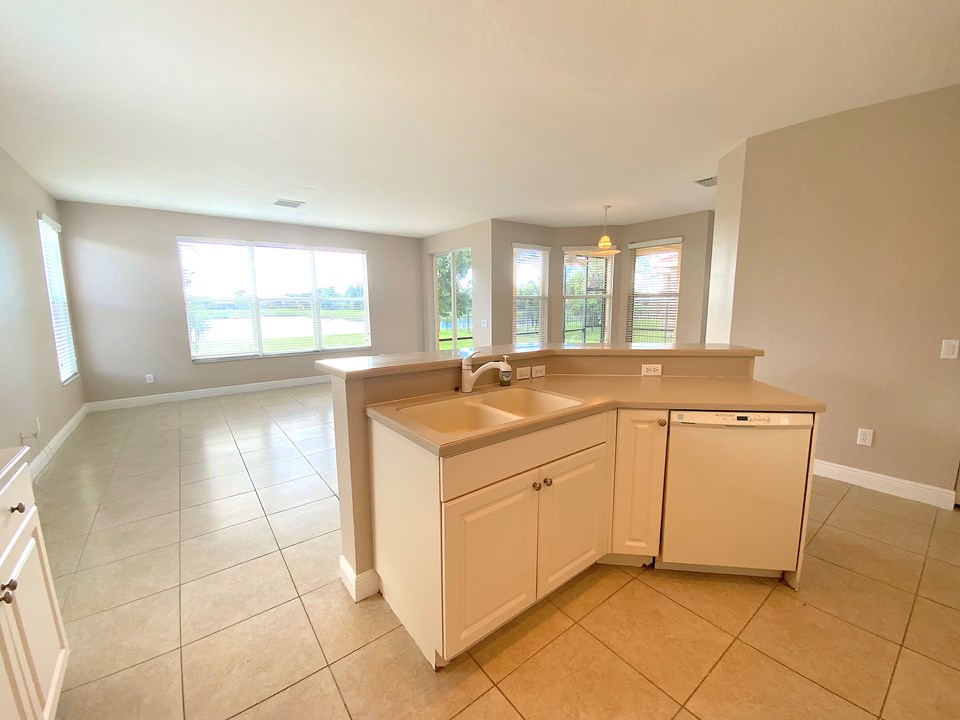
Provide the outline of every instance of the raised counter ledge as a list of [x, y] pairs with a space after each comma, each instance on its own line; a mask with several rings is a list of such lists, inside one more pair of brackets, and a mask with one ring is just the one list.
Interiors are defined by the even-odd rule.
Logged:
[[[513, 386], [549, 392], [581, 400], [583, 404], [537, 417], [527, 418], [485, 429], [457, 434], [436, 432], [398, 412], [401, 408], [462, 396], [457, 391], [372, 405], [366, 408], [367, 416], [385, 425], [439, 457], [447, 457], [606, 410], [622, 408], [696, 410], [805, 412], [824, 412], [825, 404], [748, 378], [728, 377], [651, 377], [599, 375], [557, 375], [515, 382]], [[499, 386], [486, 386], [474, 392], [497, 392]], [[664, 354], [662, 348], [654, 354]]]
[[[477, 353], [476, 362], [481, 363], [489, 359], [498, 359], [505, 354], [510, 355], [512, 360], [521, 360], [525, 358], [573, 355], [585, 357], [596, 356], [630, 356], [639, 358], [653, 356], [694, 357], [762, 357], [765, 353], [760, 349], [723, 344], [638, 344], [616, 343], [583, 345], [571, 344], [550, 343], [537, 345], [502, 345], [476, 348]], [[431, 370], [458, 366], [462, 358], [468, 354], [469, 350], [446, 350], [403, 354], [358, 356], [315, 361], [315, 366], [320, 372], [346, 379], [352, 379]]]

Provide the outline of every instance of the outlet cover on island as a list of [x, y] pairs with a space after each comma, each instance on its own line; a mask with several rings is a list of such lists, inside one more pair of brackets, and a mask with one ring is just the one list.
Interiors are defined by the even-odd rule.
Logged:
[[857, 445], [872, 447], [874, 431], [870, 429], [859, 428], [857, 436]]
[[531, 369], [528, 365], [527, 367], [516, 367], [516, 378], [519, 380], [526, 379], [530, 379], [531, 375]]
[[532, 367], [532, 377], [536, 378], [545, 377], [546, 373], [545, 365], [538, 365]]
[[641, 368], [643, 376], [662, 376], [662, 364], [642, 364], [642, 368]]
[[960, 354], [960, 340], [952, 339], [944, 339], [942, 342], [940, 359], [958, 359], [958, 354]]
[[154, 374], [150, 373], [152, 374], [146, 374], [145, 377], [145, 381], [147, 384], [151, 384], [155, 383]]

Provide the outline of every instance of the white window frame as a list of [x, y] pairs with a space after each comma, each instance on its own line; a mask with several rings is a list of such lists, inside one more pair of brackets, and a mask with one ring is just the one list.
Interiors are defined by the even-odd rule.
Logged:
[[[540, 308], [540, 330], [538, 342], [542, 344], [548, 342], [548, 323], [549, 287], [550, 247], [534, 245], [514, 243], [512, 253], [513, 285], [512, 322], [512, 335], [514, 344], [518, 344], [517, 333], [517, 310], [518, 300], [539, 300]], [[522, 295], [517, 295], [517, 250], [531, 250], [543, 253], [543, 271], [541, 291], [540, 296]], [[525, 340], [522, 344], [532, 342]]]
[[[459, 347], [458, 342], [462, 339], [474, 340], [474, 336], [460, 338], [458, 334], [457, 315], [457, 285], [456, 276], [455, 253], [465, 251], [470, 252], [471, 266], [471, 272], [473, 267], [473, 252], [472, 247], [466, 246], [432, 254], [432, 266], [434, 297], [434, 348], [440, 350], [440, 324], [437, 261], [439, 257], [450, 256], [451, 278], [451, 312], [453, 325], [452, 330], [452, 349], [456, 351]], [[471, 285], [471, 296], [474, 290]]]
[[607, 278], [606, 293], [599, 294], [567, 295], [566, 290], [566, 267], [568, 259], [580, 256], [590, 257], [589, 253], [595, 250], [597, 246], [578, 246], [568, 247], [562, 247], [564, 260], [563, 292], [562, 341], [567, 343], [567, 332], [566, 325], [568, 300], [583, 300], [584, 326], [583, 330], [584, 336], [583, 344], [587, 344], [585, 335], [586, 300], [604, 299], [604, 316], [601, 343], [609, 342], [612, 330], [612, 311], [614, 299], [614, 284], [615, 256], [601, 257], [607, 264]]
[[62, 259], [60, 236], [62, 229], [61, 225], [41, 211], [37, 215], [42, 258], [52, 325], [54, 344], [61, 384], [65, 385], [79, 376], [77, 357]]
[[[675, 343], [679, 324], [680, 293], [682, 289], [683, 236], [633, 243], [627, 245], [630, 252], [629, 271], [626, 279], [628, 290], [626, 295], [625, 318], [625, 339], [627, 343], [644, 343], [633, 339], [633, 315], [635, 299], [639, 297], [675, 297], [677, 305], [677, 321], [673, 328], [673, 343]], [[658, 247], [677, 246], [679, 253], [677, 273], [677, 293], [669, 293], [645, 294], [636, 292], [635, 279], [636, 261], [638, 254], [643, 254], [643, 251], [655, 251]]]
[[[365, 249], [342, 248], [301, 244], [230, 240], [184, 236], [177, 236], [178, 250], [181, 243], [195, 244], [227, 245], [247, 249], [249, 271], [251, 275], [253, 332], [258, 352], [218, 356], [194, 356], [189, 336], [189, 319], [186, 326], [192, 363], [218, 362], [245, 359], [282, 357], [300, 355], [311, 355], [358, 350], [368, 350], [372, 348], [372, 330], [370, 321], [369, 276]], [[310, 272], [311, 276], [314, 337], [317, 349], [274, 352], [264, 352], [260, 310], [260, 298], [257, 290], [254, 251], [255, 247], [305, 250], [315, 252], [336, 252], [363, 256], [364, 286], [363, 302], [364, 308], [364, 322], [369, 340], [368, 344], [324, 349], [322, 340], [320, 300], [316, 279], [315, 257], [311, 254]], [[186, 295], [185, 288], [181, 287], [186, 312], [189, 300]], [[180, 264], [181, 279], [183, 268]]]

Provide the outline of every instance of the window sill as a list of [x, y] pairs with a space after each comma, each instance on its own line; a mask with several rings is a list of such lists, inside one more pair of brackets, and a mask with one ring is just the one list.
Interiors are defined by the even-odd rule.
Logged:
[[372, 346], [359, 346], [357, 347], [352, 347], [314, 351], [301, 351], [285, 353], [256, 354], [203, 358], [191, 358], [192, 364], [202, 364], [244, 360], [254, 360], [309, 356], [327, 356], [338, 354], [353, 352], [360, 352], [372, 350]]

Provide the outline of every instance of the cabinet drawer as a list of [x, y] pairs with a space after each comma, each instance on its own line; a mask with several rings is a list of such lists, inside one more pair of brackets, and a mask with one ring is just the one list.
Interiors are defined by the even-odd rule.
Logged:
[[[28, 465], [24, 462], [0, 490], [0, 549], [6, 547], [23, 521], [30, 512], [35, 503]], [[23, 513], [11, 509], [17, 507], [21, 502], [23, 506]]]
[[607, 412], [595, 415], [517, 437], [464, 453], [441, 459], [441, 500], [445, 502], [486, 486], [492, 483], [607, 441]]

